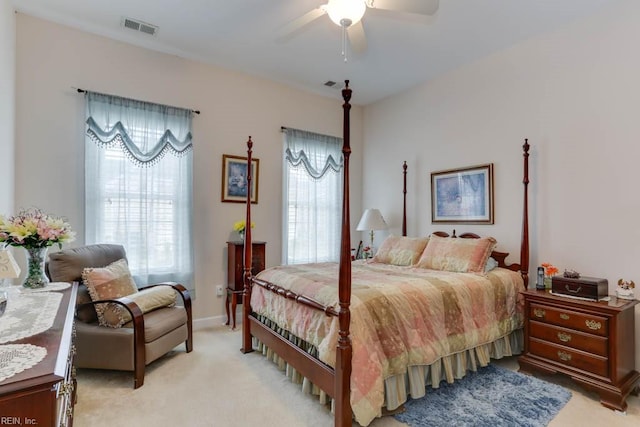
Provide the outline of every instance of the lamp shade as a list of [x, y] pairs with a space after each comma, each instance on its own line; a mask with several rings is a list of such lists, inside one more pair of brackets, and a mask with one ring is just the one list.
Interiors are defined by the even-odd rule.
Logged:
[[6, 250], [0, 250], [0, 279], [11, 278], [15, 278], [19, 277], [21, 270], [14, 258], [10, 252]]
[[357, 226], [356, 231], [362, 231], [383, 230], [388, 228], [387, 224], [378, 209], [366, 209], [361, 218]]

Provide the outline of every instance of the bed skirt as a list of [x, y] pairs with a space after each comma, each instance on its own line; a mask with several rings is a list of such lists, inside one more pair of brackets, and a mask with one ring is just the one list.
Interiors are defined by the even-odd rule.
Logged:
[[[487, 366], [491, 359], [497, 359], [522, 353], [523, 347], [523, 329], [517, 329], [511, 333], [492, 342], [443, 357], [429, 365], [410, 366], [404, 374], [395, 375], [385, 379], [385, 399], [384, 408], [388, 411], [394, 411], [410, 398], [416, 399], [425, 396], [429, 387], [437, 389], [442, 381], [453, 382], [464, 377], [468, 371], [476, 372], [479, 367]], [[252, 346], [279, 367], [293, 383], [301, 384], [303, 392], [318, 395], [321, 404], [331, 404], [331, 397], [300, 374], [273, 351], [254, 337]], [[276, 325], [260, 315], [259, 320], [283, 337], [317, 359], [317, 351], [314, 346]]]

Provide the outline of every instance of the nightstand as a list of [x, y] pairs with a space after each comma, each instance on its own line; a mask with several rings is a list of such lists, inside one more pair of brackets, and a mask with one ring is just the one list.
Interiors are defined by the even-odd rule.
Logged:
[[521, 371], [529, 372], [538, 371], [554, 374], [558, 373], [567, 375], [581, 385], [598, 393], [602, 405], [614, 410], [625, 411], [627, 406], [626, 399], [630, 393], [637, 394], [640, 375], [635, 369], [635, 327], [634, 306], [639, 302], [619, 299], [610, 295], [610, 301], [586, 301], [554, 295], [546, 291], [528, 290], [523, 292], [525, 303], [525, 347], [523, 355], [518, 359]]
[[[236, 309], [238, 302], [242, 303], [242, 296], [244, 289], [243, 277], [244, 271], [244, 266], [243, 262], [244, 254], [244, 242], [240, 241], [227, 241], [228, 257], [227, 286], [226, 308], [227, 320], [226, 325], [229, 325], [232, 319], [232, 328], [235, 329], [236, 323]], [[251, 274], [254, 275], [265, 269], [265, 256], [266, 242], [254, 241], [252, 244], [252, 263]], [[228, 306], [231, 301], [231, 314]]]

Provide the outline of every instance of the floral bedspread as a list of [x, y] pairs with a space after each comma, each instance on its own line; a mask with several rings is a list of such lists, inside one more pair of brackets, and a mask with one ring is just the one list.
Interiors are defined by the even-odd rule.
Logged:
[[[357, 261], [352, 264], [351, 324], [350, 331], [353, 348], [351, 386], [351, 404], [357, 422], [364, 426], [380, 415], [384, 400], [384, 379], [405, 372], [408, 366], [432, 364], [440, 358], [494, 341], [523, 326], [523, 303], [519, 291], [523, 289], [522, 279], [519, 273], [497, 267], [485, 276], [468, 273], [456, 273]], [[331, 366], [335, 366], [335, 352], [339, 327], [337, 319], [274, 294], [258, 286], [253, 286], [251, 301], [252, 310], [274, 321], [280, 326], [317, 347], [320, 360]], [[280, 266], [260, 272], [259, 278], [314, 299], [324, 305], [338, 307], [337, 287], [338, 267], [335, 263]]]

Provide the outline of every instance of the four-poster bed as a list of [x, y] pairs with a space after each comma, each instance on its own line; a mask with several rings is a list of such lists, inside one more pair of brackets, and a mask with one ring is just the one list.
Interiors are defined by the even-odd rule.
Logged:
[[[484, 367], [491, 357], [503, 357], [519, 350], [523, 315], [520, 293], [528, 284], [528, 219], [527, 215], [528, 143], [524, 144], [524, 206], [520, 263], [506, 265], [507, 253], [494, 251], [495, 240], [468, 233], [459, 236], [484, 244], [487, 249], [481, 268], [464, 273], [433, 270], [432, 260], [421, 257], [416, 268], [418, 253], [410, 264], [351, 262], [349, 188], [350, 128], [349, 116], [351, 92], [347, 81], [342, 93], [344, 101], [343, 149], [344, 163], [341, 251], [337, 272], [335, 264], [315, 264], [272, 268], [253, 278], [249, 267], [244, 268], [245, 278], [241, 352], [254, 352], [254, 339], [287, 363], [296, 373], [332, 399], [336, 426], [350, 426], [354, 415], [357, 421], [366, 425], [386, 407], [392, 409], [401, 405], [409, 395], [419, 398], [421, 387], [430, 382], [435, 388], [443, 378], [451, 382], [479, 364]], [[446, 248], [452, 241], [446, 233], [435, 232], [429, 243], [424, 242], [419, 251], [437, 247]], [[245, 233], [244, 265], [250, 267], [252, 258], [251, 231], [249, 227]], [[403, 167], [403, 213], [402, 234], [406, 237], [406, 161]], [[485, 273], [484, 265], [490, 253], [500, 268]], [[251, 224], [251, 202], [246, 200], [246, 222]], [[253, 142], [249, 136], [247, 162], [251, 164]], [[468, 239], [454, 239], [458, 242], [474, 244]], [[465, 326], [471, 323], [481, 325], [472, 329]], [[252, 178], [249, 172], [247, 180], [250, 187]], [[419, 347], [414, 341], [425, 341]]]

